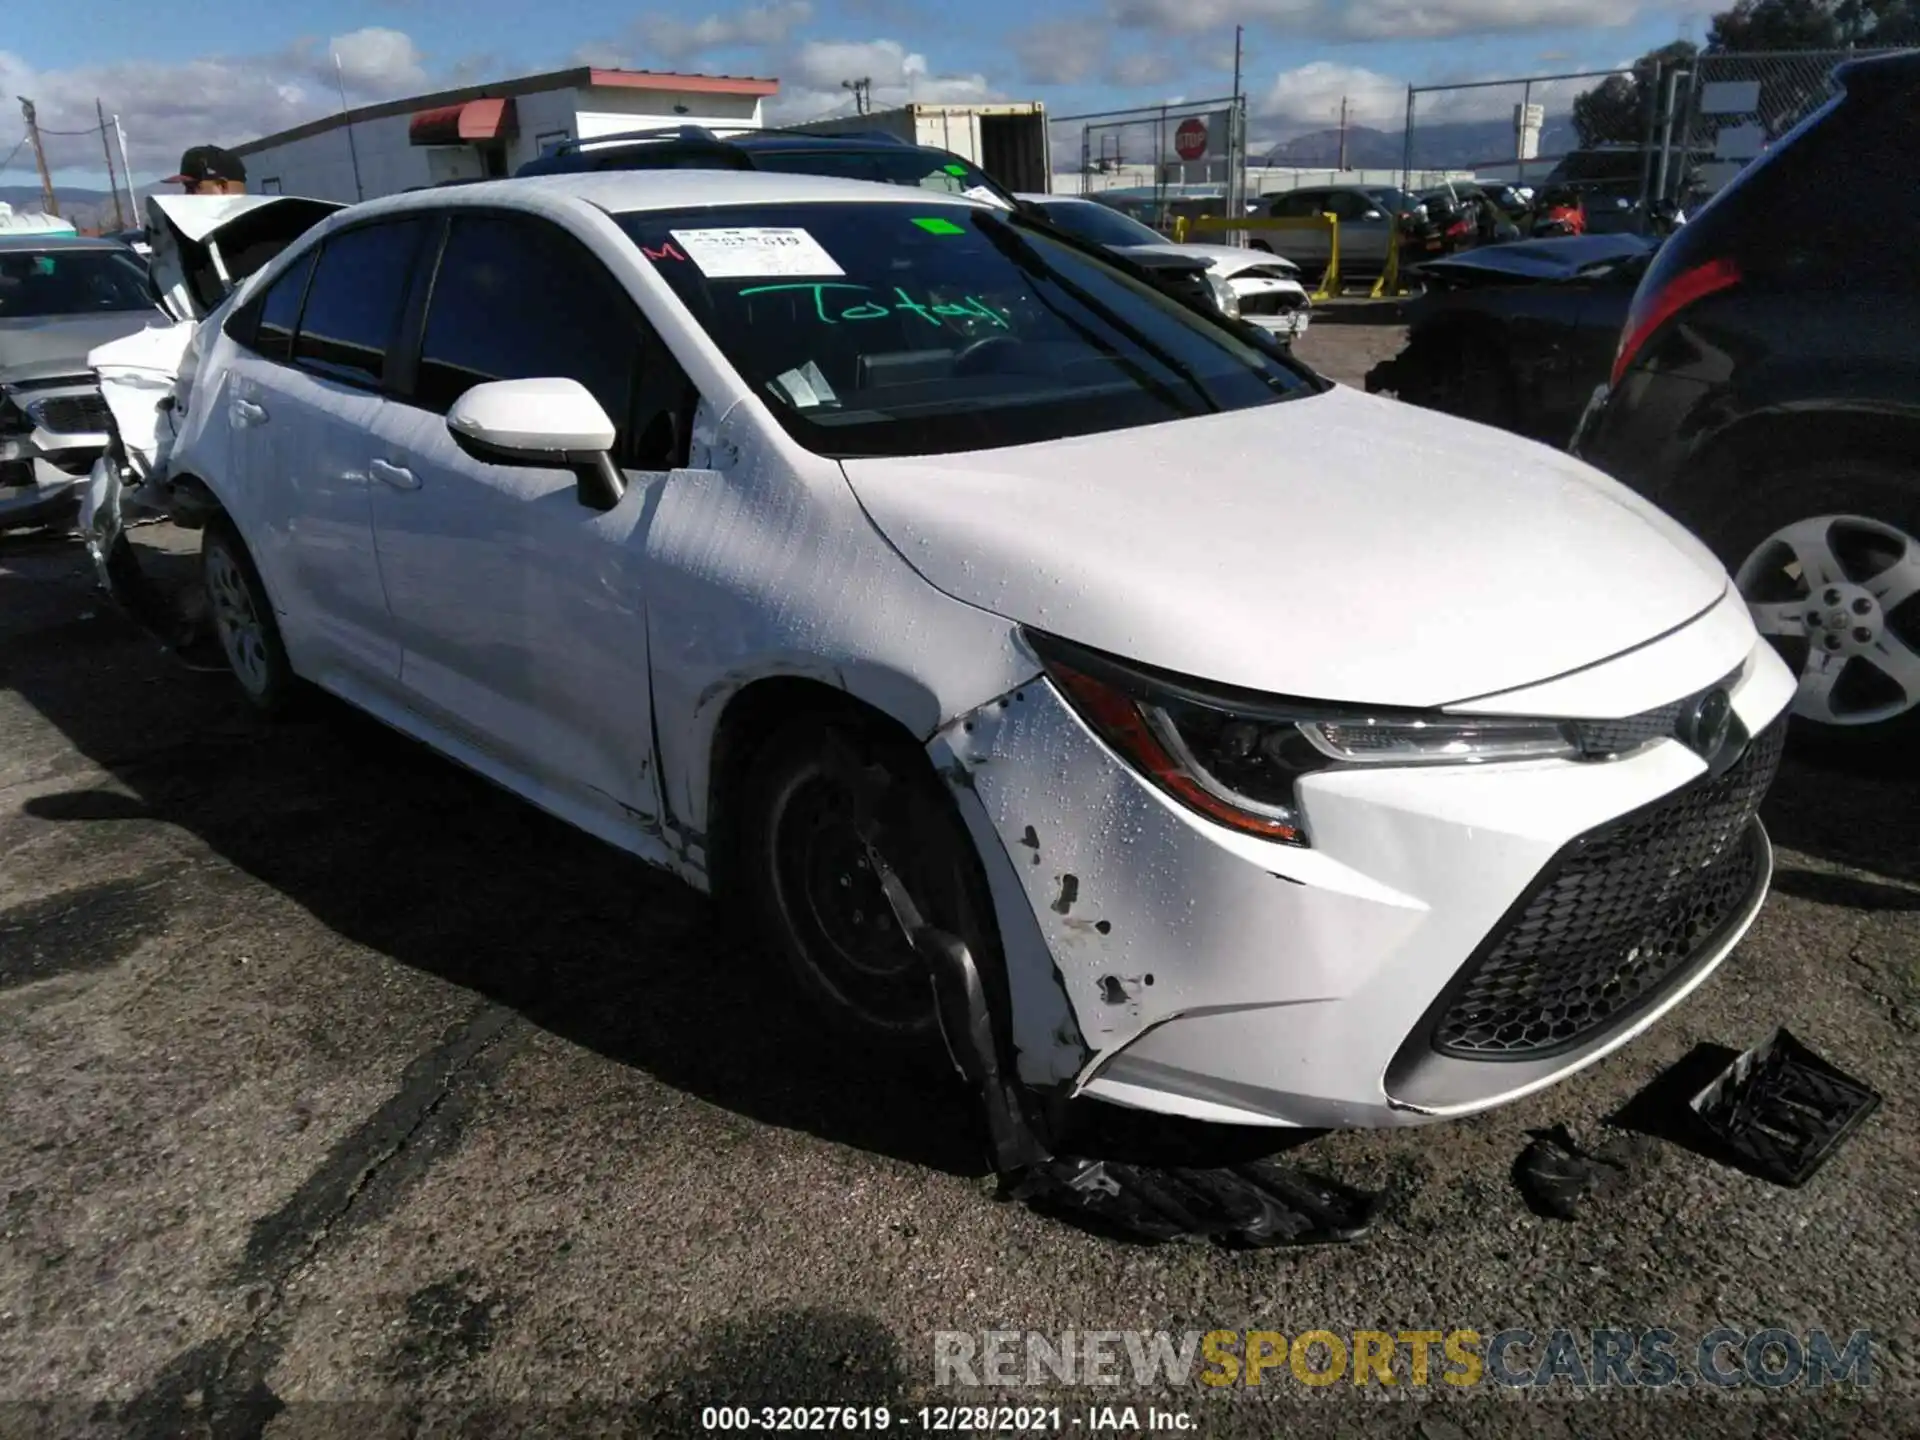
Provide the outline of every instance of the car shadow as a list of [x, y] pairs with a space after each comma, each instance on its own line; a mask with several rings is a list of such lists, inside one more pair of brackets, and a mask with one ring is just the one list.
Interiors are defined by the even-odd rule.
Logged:
[[101, 597], [75, 606], [79, 588], [0, 573], [6, 684], [119, 784], [109, 789], [92, 780], [26, 801], [27, 814], [77, 826], [140, 819], [181, 827], [235, 867], [290, 898], [337, 935], [509, 1007], [550, 1032], [738, 1114], [954, 1174], [984, 1174], [984, 1137], [969, 1095], [937, 1074], [877, 1071], [871, 1058], [827, 1042], [764, 958], [728, 936], [707, 901], [687, 886], [565, 825], [341, 704], [316, 698], [311, 718], [275, 724], [251, 716], [225, 676], [189, 673]]
[[[266, 722], [247, 710], [225, 674], [192, 673], [99, 594], [78, 605], [81, 558], [64, 565], [66, 583], [0, 572], [0, 639], [9, 660], [6, 682], [118, 785], [83, 784], [30, 799], [23, 808], [37, 819], [80, 826], [141, 819], [181, 827], [246, 874], [290, 898], [335, 934], [510, 1008], [547, 1031], [739, 1115], [952, 1174], [987, 1173], [985, 1125], [972, 1095], [934, 1066], [915, 1068], [828, 1041], [771, 960], [735, 934], [692, 888], [568, 826], [354, 710], [320, 695], [298, 721]], [[1231, 1164], [1302, 1143], [1311, 1133], [1180, 1123], [1081, 1103], [1063, 1139], [1077, 1150], [1150, 1163]], [[159, 588], [178, 596], [190, 586], [197, 558], [143, 547], [142, 563]]]
[[[1789, 752], [1761, 813], [1775, 847], [1897, 881], [1920, 882], [1920, 764], [1884, 757], [1829, 758], [1789, 745]], [[1827, 903], [1870, 909], [1890, 908], [1889, 897], [1856, 885], [1849, 898], [1841, 894], [1842, 877], [1812, 876], [1784, 864], [1774, 884], [1784, 892]]]

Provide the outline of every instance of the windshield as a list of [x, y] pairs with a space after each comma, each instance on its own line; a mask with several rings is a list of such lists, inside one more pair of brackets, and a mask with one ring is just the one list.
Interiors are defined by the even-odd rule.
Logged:
[[1052, 224], [1092, 244], [1121, 248], [1165, 244], [1165, 237], [1142, 223], [1106, 205], [1085, 201], [1061, 201], [1035, 205]]
[[128, 250], [83, 248], [36, 250], [0, 248], [0, 319], [54, 317], [152, 309], [155, 303], [148, 290], [145, 266]]
[[1002, 212], [944, 204], [835, 202], [628, 214], [619, 222], [739, 372], [801, 445], [833, 457], [924, 455], [1004, 447], [1250, 407], [1317, 390], [1320, 384], [1259, 331], [1221, 324], [1107, 261]]
[[827, 176], [921, 188], [943, 194], [961, 194], [991, 203], [1008, 204], [1004, 193], [982, 170], [948, 152], [921, 147], [877, 147], [836, 150], [817, 148], [754, 148], [753, 167], [766, 171]]

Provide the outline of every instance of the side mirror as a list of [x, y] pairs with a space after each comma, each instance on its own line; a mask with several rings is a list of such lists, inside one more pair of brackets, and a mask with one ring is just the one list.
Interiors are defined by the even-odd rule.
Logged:
[[625, 480], [611, 455], [617, 429], [595, 397], [576, 379], [553, 377], [481, 383], [465, 392], [448, 412], [445, 423], [454, 440], [469, 453], [491, 463], [573, 469], [578, 473], [580, 502], [598, 510], [611, 509], [625, 493]]

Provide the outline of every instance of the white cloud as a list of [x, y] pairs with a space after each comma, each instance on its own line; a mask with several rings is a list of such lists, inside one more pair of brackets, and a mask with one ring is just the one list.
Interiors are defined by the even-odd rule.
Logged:
[[725, 14], [711, 14], [692, 22], [668, 15], [643, 16], [633, 31], [649, 52], [677, 65], [709, 51], [736, 47], [770, 47], [784, 44], [793, 32], [812, 19], [814, 10], [810, 0], [779, 0]]
[[422, 55], [406, 33], [382, 27], [368, 27], [328, 40], [324, 62], [330, 73], [334, 56], [338, 57], [340, 72], [349, 90], [386, 96], [424, 88], [428, 80]]
[[[397, 30], [370, 27], [326, 40], [308, 40], [262, 56], [214, 56], [182, 62], [130, 60], [38, 71], [21, 56], [0, 52], [0, 95], [32, 98], [45, 131], [85, 131], [96, 126], [95, 98], [100, 97], [109, 116], [120, 115], [135, 176], [142, 180], [173, 173], [185, 148], [204, 143], [235, 145], [330, 114], [340, 105], [332, 56], [337, 53], [350, 102], [357, 104], [393, 99], [431, 87], [424, 56], [409, 36]], [[96, 134], [46, 135], [50, 163], [57, 172], [100, 172], [105, 164]], [[10, 171], [3, 184], [33, 179]]]
[[1312, 129], [1337, 124], [1343, 99], [1347, 102], [1350, 122], [1369, 123], [1392, 113], [1396, 104], [1404, 111], [1406, 82], [1366, 68], [1321, 61], [1279, 73], [1250, 108], [1257, 117]]
[[1001, 98], [999, 92], [983, 73], [935, 73], [927, 57], [890, 38], [870, 41], [807, 41], [775, 68], [781, 80], [781, 92], [768, 102], [768, 115], [775, 123], [854, 113], [856, 101], [843, 82], [869, 80], [872, 108], [884, 109], [909, 103], [972, 103]]
[[1101, 76], [1107, 57], [1106, 32], [1102, 27], [1075, 20], [1046, 21], [1014, 34], [1011, 46], [1024, 80], [1039, 85], [1070, 85], [1086, 83]]

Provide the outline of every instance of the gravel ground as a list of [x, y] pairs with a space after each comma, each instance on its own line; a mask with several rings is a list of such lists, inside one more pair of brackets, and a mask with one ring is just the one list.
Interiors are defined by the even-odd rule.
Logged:
[[[1291, 1158], [1389, 1195], [1378, 1230], [1348, 1248], [1239, 1254], [1199, 1244], [1152, 1248], [1106, 1240], [995, 1199], [966, 1097], [821, 1049], [754, 957], [728, 948], [703, 901], [378, 728], [329, 709], [302, 723], [266, 727], [243, 714], [221, 677], [185, 672], [104, 605], [71, 541], [6, 538], [0, 558], [0, 1435], [698, 1433], [708, 1404], [890, 1403], [898, 1414], [994, 1393], [934, 1386], [933, 1333], [944, 1330], [1500, 1330], [1670, 1327], [1690, 1347], [1712, 1328], [1875, 1331], [1871, 1387], [1527, 1393], [1409, 1383], [1305, 1387], [1280, 1368], [1261, 1386], [1003, 1392], [1064, 1405], [1062, 1431], [1124, 1433], [1071, 1407], [1087, 1398], [1181, 1414], [1204, 1435], [1912, 1434], [1916, 1432], [1916, 1032], [1920, 1025], [1920, 781], [1788, 765], [1765, 812], [1779, 848], [1776, 896], [1720, 975], [1640, 1042], [1552, 1091], [1486, 1118], [1424, 1131], [1311, 1137]], [[1604, 1120], [1698, 1045], [1749, 1046], [1781, 1024], [1886, 1094], [1886, 1104], [1803, 1190], [1777, 1188], [1653, 1138], [1627, 1144], [1616, 1178], [1569, 1223], [1535, 1217], [1509, 1178], [1530, 1130], [1562, 1123], [1588, 1145], [1627, 1136]], [[1353, 382], [1398, 340], [1392, 325], [1322, 322], [1302, 345], [1318, 365]], [[152, 565], [182, 561], [194, 538], [158, 526], [137, 532]]]

